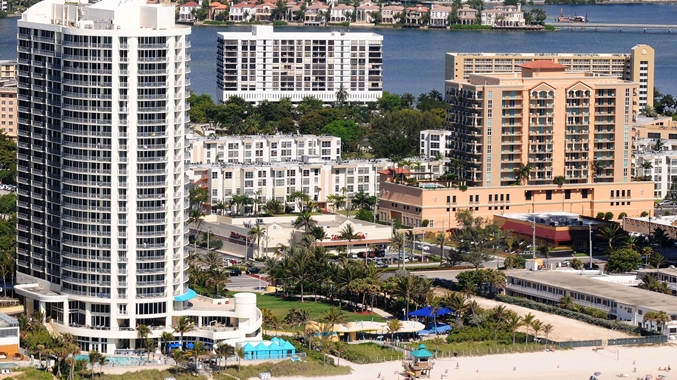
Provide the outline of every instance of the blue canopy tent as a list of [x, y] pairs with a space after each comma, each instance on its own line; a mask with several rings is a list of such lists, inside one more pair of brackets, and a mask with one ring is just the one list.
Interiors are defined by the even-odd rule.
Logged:
[[453, 313], [453, 310], [444, 307], [438, 308], [433, 314], [433, 307], [427, 305], [427, 307], [411, 312], [406, 316], [413, 317], [424, 317], [426, 318], [439, 316]]
[[432, 306], [427, 306], [427, 307], [411, 312], [406, 316], [410, 317], [433, 318], [435, 322], [428, 326], [423, 330], [418, 332], [419, 335], [425, 335], [439, 333], [443, 332], [447, 332], [451, 330], [450, 326], [446, 324], [437, 324], [436, 317], [453, 313], [453, 310], [445, 307], [441, 307], [436, 310]]
[[246, 343], [242, 348], [243, 348], [244, 354], [245, 354], [243, 359], [248, 360], [252, 360], [253, 358], [253, 351], [255, 351], [255, 350], [254, 346], [250, 343]]

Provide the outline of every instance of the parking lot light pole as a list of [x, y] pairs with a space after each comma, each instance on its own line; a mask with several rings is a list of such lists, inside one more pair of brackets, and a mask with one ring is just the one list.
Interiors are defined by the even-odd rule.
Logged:
[[593, 267], [593, 256], [592, 251], [593, 253], [592, 242], [592, 232], [591, 223], [588, 224], [589, 228], [589, 248], [590, 262], [589, 267], [592, 271]]

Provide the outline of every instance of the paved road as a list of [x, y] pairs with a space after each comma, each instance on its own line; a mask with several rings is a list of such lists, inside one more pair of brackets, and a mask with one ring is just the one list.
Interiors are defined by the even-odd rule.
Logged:
[[233, 290], [242, 291], [264, 291], [267, 284], [267, 281], [264, 279], [259, 280], [258, 278], [247, 274], [244, 274], [240, 276], [231, 276], [229, 282], [227, 286], [228, 290], [235, 291]]

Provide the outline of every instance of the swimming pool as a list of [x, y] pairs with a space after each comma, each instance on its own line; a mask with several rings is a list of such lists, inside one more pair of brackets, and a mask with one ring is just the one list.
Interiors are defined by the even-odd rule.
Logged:
[[[108, 356], [107, 354], [106, 358], [108, 359], [108, 365], [115, 366], [137, 366], [147, 363], [154, 362], [153, 360], [149, 361], [147, 355], [142, 356], [144, 357], [139, 358], [139, 356]], [[76, 355], [75, 358], [77, 360], [84, 360], [89, 362], [89, 355]]]

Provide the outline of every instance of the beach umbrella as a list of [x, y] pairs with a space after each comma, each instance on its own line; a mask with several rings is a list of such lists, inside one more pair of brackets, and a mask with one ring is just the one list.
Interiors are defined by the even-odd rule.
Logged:
[[595, 371], [594, 376], [600, 376], [601, 374], [601, 372], [596, 372]]

